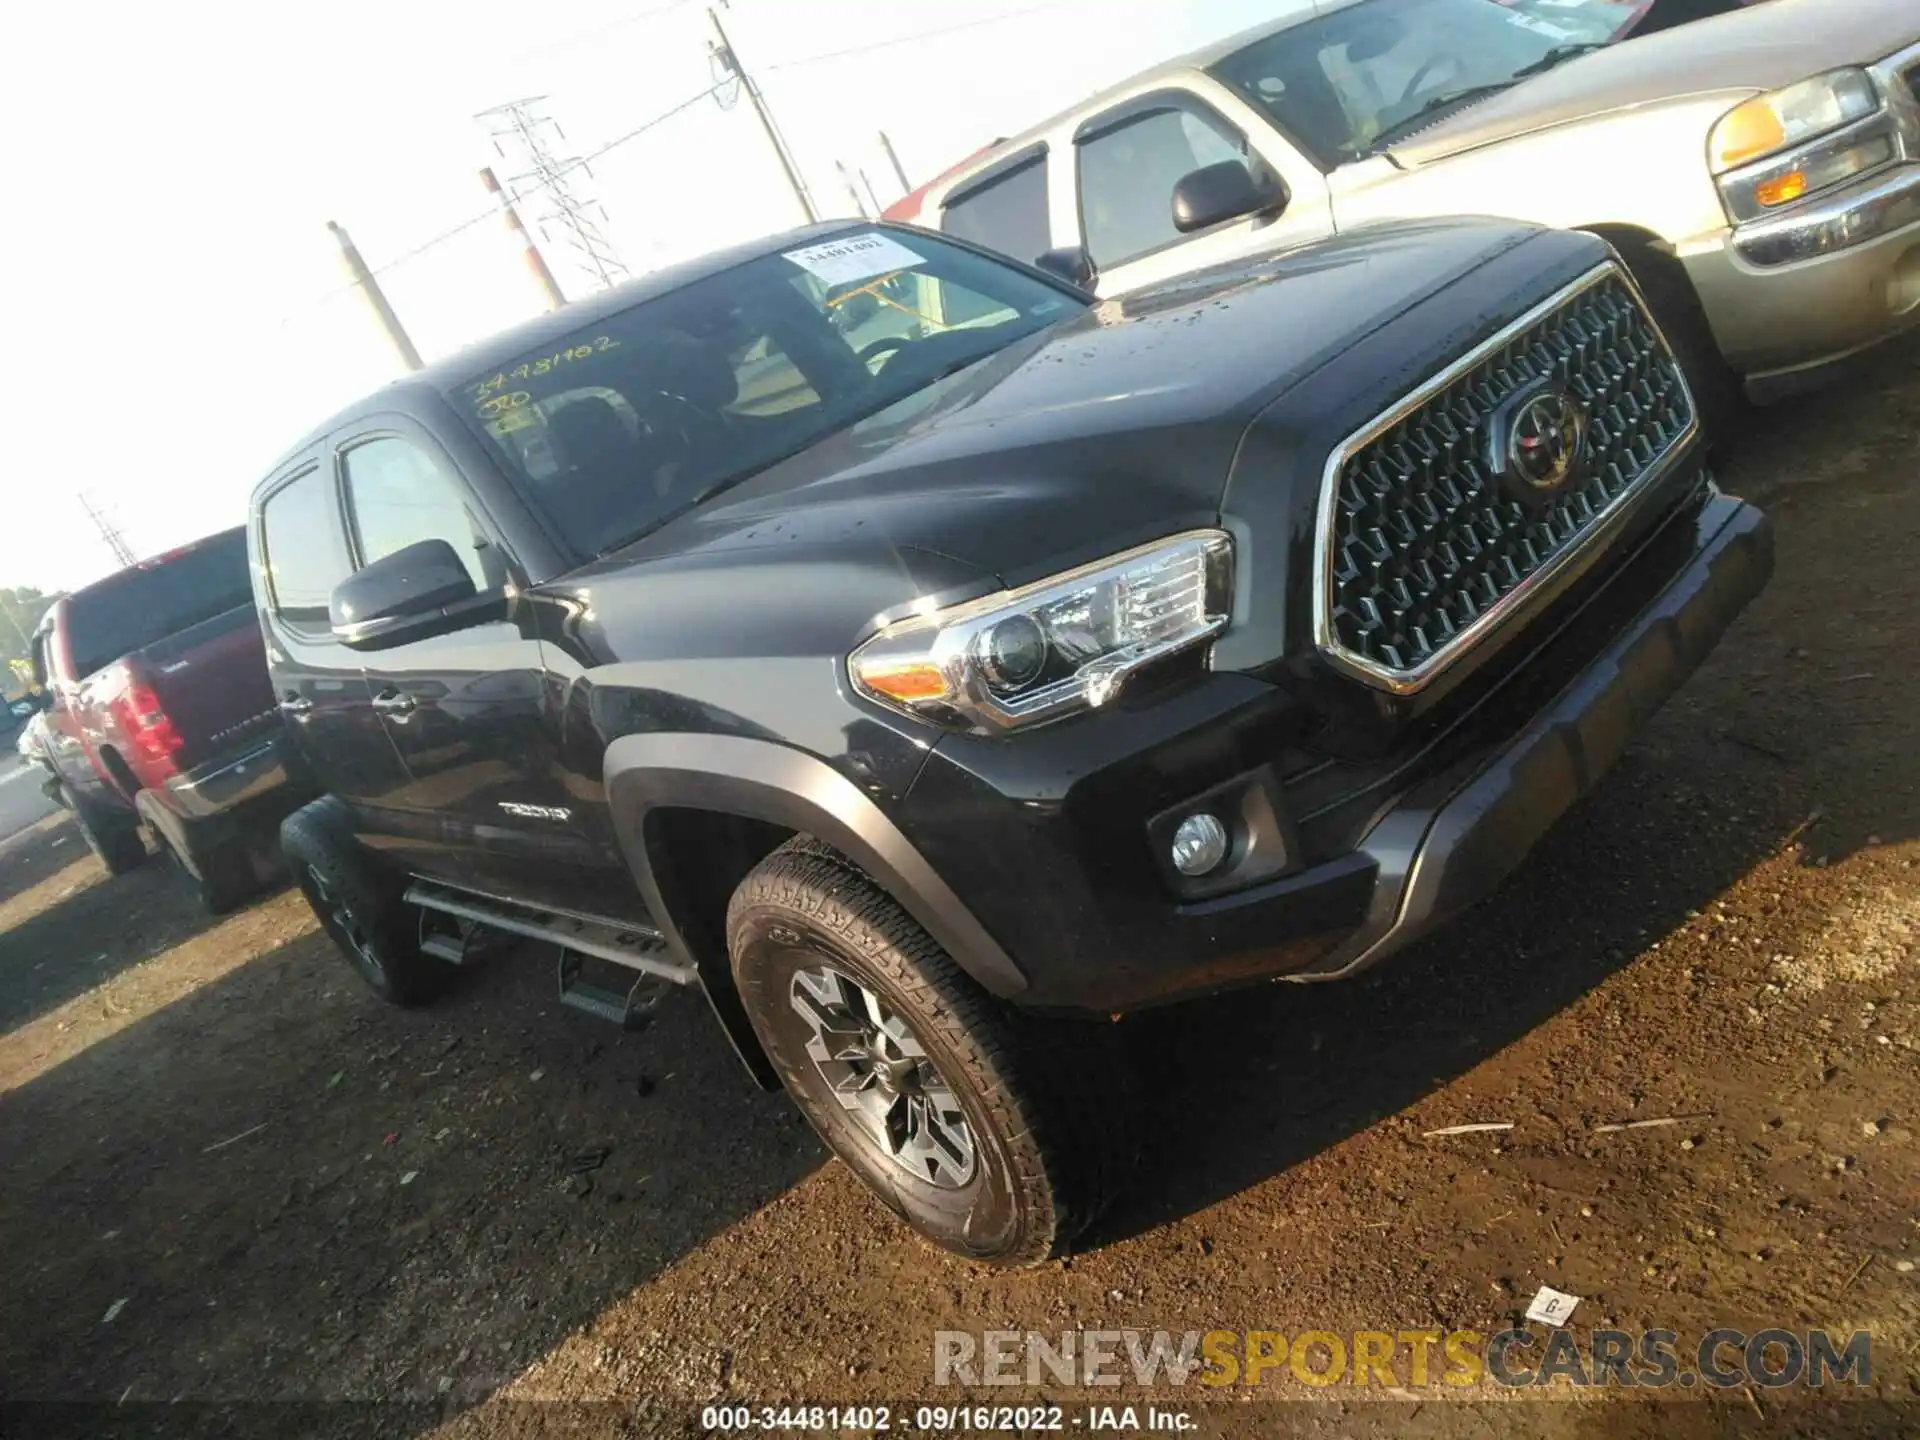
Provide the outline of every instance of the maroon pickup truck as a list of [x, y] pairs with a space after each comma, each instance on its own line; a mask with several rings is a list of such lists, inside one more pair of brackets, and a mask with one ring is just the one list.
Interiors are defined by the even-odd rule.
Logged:
[[309, 797], [290, 781], [279, 743], [283, 728], [266, 669], [263, 640], [252, 598], [244, 528], [229, 530], [123, 570], [54, 603], [32, 637], [35, 677], [48, 699], [36, 757], [49, 772], [47, 787], [73, 814], [90, 848], [116, 876], [146, 860], [145, 829], [195, 881], [208, 908], [219, 914], [253, 892], [278, 869], [277, 830], [281, 818]]

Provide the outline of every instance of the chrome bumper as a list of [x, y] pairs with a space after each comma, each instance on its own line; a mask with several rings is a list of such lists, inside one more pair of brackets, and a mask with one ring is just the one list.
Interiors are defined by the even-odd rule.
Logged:
[[288, 773], [277, 741], [270, 740], [238, 758], [226, 759], [172, 777], [165, 782], [165, 803], [169, 809], [186, 819], [202, 819], [235, 811], [288, 786]]
[[1778, 218], [1742, 225], [1733, 231], [1733, 246], [1741, 260], [1758, 267], [1774, 267], [1833, 254], [1880, 238], [1920, 222], [1920, 166], [1907, 165], [1887, 177], [1858, 190], [1814, 203]]

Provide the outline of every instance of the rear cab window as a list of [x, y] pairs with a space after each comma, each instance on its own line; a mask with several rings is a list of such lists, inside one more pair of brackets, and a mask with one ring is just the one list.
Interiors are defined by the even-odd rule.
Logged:
[[252, 602], [244, 528], [238, 528], [130, 568], [71, 596], [63, 623], [76, 678], [88, 676], [124, 656]]
[[329, 600], [334, 587], [353, 570], [333, 518], [331, 477], [314, 465], [267, 494], [261, 513], [262, 547], [270, 603], [275, 615], [300, 628], [326, 628]]

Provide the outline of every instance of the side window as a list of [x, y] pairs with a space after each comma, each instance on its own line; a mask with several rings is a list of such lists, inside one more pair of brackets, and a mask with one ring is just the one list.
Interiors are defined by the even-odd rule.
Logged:
[[353, 571], [331, 516], [331, 484], [318, 468], [305, 471], [267, 496], [262, 509], [262, 545], [272, 606], [277, 614], [295, 625], [324, 627], [328, 619], [328, 603], [333, 587]]
[[1082, 215], [1088, 249], [1096, 264], [1107, 269], [1183, 239], [1172, 220], [1172, 193], [1177, 182], [1194, 170], [1226, 160], [1246, 159], [1246, 142], [1223, 121], [1202, 107], [1169, 101], [1164, 107], [1129, 117], [1077, 141]]
[[342, 457], [352, 525], [363, 565], [378, 560], [408, 546], [429, 539], [441, 539], [452, 545], [472, 576], [476, 589], [484, 593], [497, 587], [498, 581], [489, 577], [481, 552], [485, 543], [465, 502], [463, 485], [440, 460], [411, 439], [389, 435], [358, 442], [344, 451]]
[[941, 228], [945, 233], [994, 249], [1029, 264], [1052, 247], [1048, 205], [1046, 156], [1043, 152], [1024, 164], [971, 189], [965, 189], [943, 206]]

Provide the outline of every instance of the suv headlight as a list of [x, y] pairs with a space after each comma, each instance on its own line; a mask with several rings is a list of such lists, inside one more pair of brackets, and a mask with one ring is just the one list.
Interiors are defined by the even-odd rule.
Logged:
[[1230, 620], [1233, 546], [1226, 532], [1203, 529], [1144, 546], [1026, 587], [891, 624], [862, 644], [848, 658], [849, 673], [858, 691], [881, 703], [943, 725], [992, 733], [1020, 728], [1108, 702], [1141, 667], [1198, 644], [1223, 630]]
[[1882, 102], [1869, 75], [1863, 69], [1845, 69], [1818, 76], [1749, 100], [1719, 119], [1709, 136], [1709, 155], [1715, 175], [1763, 158], [1879, 111]]

